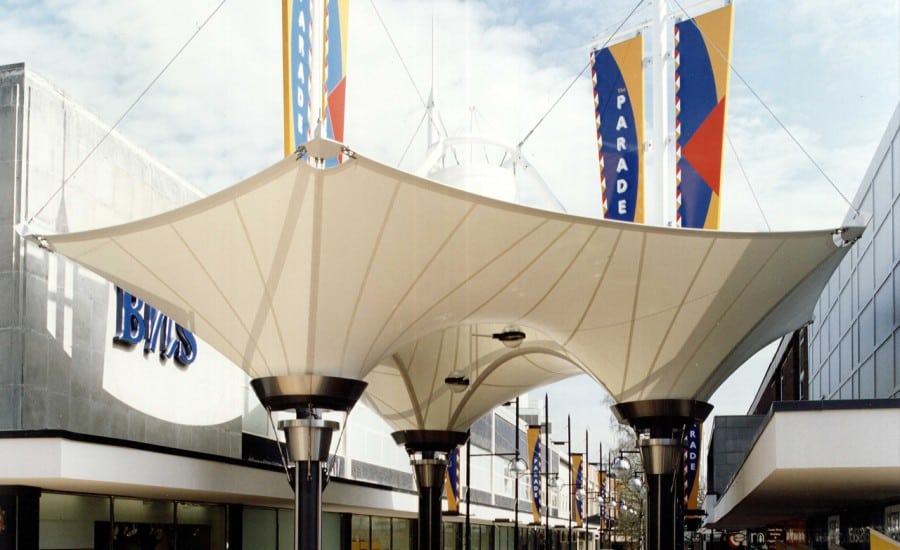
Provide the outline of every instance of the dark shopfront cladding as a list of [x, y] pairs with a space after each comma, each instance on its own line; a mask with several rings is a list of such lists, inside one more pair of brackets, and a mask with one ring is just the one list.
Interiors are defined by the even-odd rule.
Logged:
[[814, 516], [806, 520], [799, 519], [776, 525], [746, 530], [713, 532], [695, 536], [688, 548], [724, 549], [745, 548], [752, 550], [770, 550], [774, 548], [811, 548], [815, 550], [826, 550], [839, 547], [848, 550], [866, 550], [870, 549], [869, 528], [873, 528], [900, 543], [900, 502], [888, 506], [877, 506], [844, 511], [830, 515]]
[[[129, 498], [125, 497], [46, 492], [31, 488], [6, 488], [0, 500], [0, 550], [17, 548], [24, 549], [164, 550], [261, 549], [286, 550], [293, 546], [293, 513], [292, 509]], [[323, 516], [323, 548], [373, 548], [410, 550], [411, 519], [383, 518], [326, 512]], [[373, 528], [362, 535], [356, 526], [371, 521]]]
[[[868, 549], [870, 527], [900, 543], [900, 499], [896, 439], [900, 399], [883, 400], [819, 401], [783, 401], [772, 403], [770, 414], [739, 417], [718, 417], [710, 446], [707, 500], [717, 503], [711, 508], [716, 522], [707, 525], [711, 529], [693, 537], [693, 548], [702, 548], [704, 540], [714, 542], [706, 548], [760, 548]], [[729, 517], [720, 510], [730, 504]]]
[[[0, 549], [111, 550], [287, 550], [293, 547], [293, 513], [292, 509], [230, 504], [222, 504], [45, 491], [32, 487], [0, 486]], [[322, 519], [323, 547], [332, 550], [411, 550], [415, 533], [415, 519], [325, 511]], [[471, 549], [476, 550], [513, 550], [513, 527], [510, 522], [484, 523], [471, 522]], [[522, 550], [566, 549], [567, 529], [551, 529], [551, 546], [544, 546], [544, 527], [520, 525], [520, 537]], [[461, 516], [444, 522], [444, 549], [459, 550], [465, 548], [465, 525]], [[578, 530], [572, 534], [583, 548], [584, 531]]]
[[[223, 549], [236, 550], [289, 550], [293, 544], [293, 513], [292, 509], [129, 498], [125, 497], [50, 492], [28, 487], [3, 487], [0, 496], [0, 549], [133, 550], [202, 550]], [[416, 520], [404, 518], [325, 512], [322, 520], [323, 548], [347, 550], [411, 550]], [[513, 548], [512, 524], [484, 524], [472, 523], [472, 550], [508, 550]], [[465, 549], [465, 525], [458, 521], [444, 523], [444, 549], [453, 550]], [[535, 550], [543, 548], [543, 529], [535, 526], [519, 526], [523, 549]], [[565, 548], [566, 530], [552, 529], [553, 548]]]

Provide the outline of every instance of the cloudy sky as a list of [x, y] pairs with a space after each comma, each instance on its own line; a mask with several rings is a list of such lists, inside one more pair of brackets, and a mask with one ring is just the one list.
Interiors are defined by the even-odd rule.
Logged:
[[[0, 63], [24, 62], [109, 123], [119, 119], [149, 83], [218, 6], [208, 23], [123, 121], [120, 131], [205, 192], [217, 191], [261, 169], [281, 157], [281, 62], [280, 1], [204, 0], [159, 0], [152, 2], [89, 0], [7, 0], [0, 2]], [[726, 148], [722, 229], [766, 231], [766, 224], [749, 191], [752, 185], [773, 230], [807, 229], [840, 226], [848, 206], [757, 99], [757, 95], [799, 141], [845, 195], [852, 198], [900, 97], [900, 2], [896, 0], [832, 0], [825, 2], [777, 0], [736, 1], [732, 64], [742, 78], [732, 75], [727, 124], [734, 150]], [[414, 170], [421, 159], [423, 136], [414, 134], [425, 109], [419, 97], [433, 89], [449, 131], [465, 130], [474, 106], [477, 129], [514, 144], [522, 139], [586, 65], [591, 40], [618, 27], [638, 0], [465, 1], [353, 0], [351, 18], [346, 139], [357, 151], [395, 166], [410, 142], [414, 144], [401, 167]], [[596, 217], [600, 204], [589, 72], [580, 78], [524, 144], [525, 153], [569, 212]], [[741, 372], [717, 405], [718, 412], [744, 412], [767, 357]], [[626, 26], [646, 21], [651, 11], [646, 0]], [[572, 402], [572, 388], [558, 390], [556, 402]], [[669, 0], [675, 12], [694, 2]], [[606, 423], [598, 405], [595, 422]], [[403, 57], [412, 80], [398, 60]], [[565, 420], [558, 404], [558, 421]]]

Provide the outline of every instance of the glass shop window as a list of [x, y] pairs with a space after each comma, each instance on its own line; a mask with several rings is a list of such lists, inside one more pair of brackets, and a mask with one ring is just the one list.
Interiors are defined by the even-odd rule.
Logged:
[[[176, 536], [174, 503], [170, 501], [159, 501], [132, 499], [117, 497], [113, 499], [114, 519], [111, 536], [114, 550], [136, 548], [153, 548], [161, 550], [174, 549]], [[110, 530], [109, 524], [97, 524], [97, 540]], [[98, 549], [108, 549], [107, 545], [97, 545]]]
[[178, 550], [197, 550], [218, 549], [226, 547], [226, 511], [225, 506], [196, 503], [186, 503], [180, 502], [176, 504], [177, 530], [177, 542]]
[[277, 548], [277, 540], [278, 536], [277, 525], [277, 511], [273, 509], [245, 507], [243, 511], [242, 542], [243, 548], [257, 548], [261, 549], [268, 548]]
[[392, 550], [410, 550], [412, 543], [412, 539], [411, 520], [399, 518], [392, 518]]
[[294, 548], [294, 513], [293, 509], [278, 509], [278, 550], [290, 550]]
[[[109, 548], [110, 524], [110, 499], [106, 497], [48, 493], [42, 493], [40, 501], [39, 525], [40, 549], [82, 549]], [[98, 525], [105, 527], [98, 531]]]
[[351, 521], [351, 550], [370, 550], [370, 517], [362, 515], [353, 515]]

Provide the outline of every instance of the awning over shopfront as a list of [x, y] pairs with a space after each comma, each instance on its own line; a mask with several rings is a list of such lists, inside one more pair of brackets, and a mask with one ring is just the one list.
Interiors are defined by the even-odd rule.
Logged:
[[777, 402], [766, 420], [742, 463], [721, 495], [707, 497], [707, 526], [720, 529], [742, 529], [775, 525], [794, 519], [814, 516], [896, 498], [900, 488], [900, 399], [854, 401]]
[[[228, 189], [168, 213], [122, 225], [63, 235], [30, 235], [33, 240], [76, 261], [149, 302], [197, 334], [254, 377], [308, 373], [362, 379], [380, 364], [394, 361], [419, 340], [459, 325], [513, 323], [540, 334], [607, 388], [617, 401], [663, 398], [708, 398], [721, 381], [758, 349], [809, 320], [819, 291], [861, 230], [750, 234], [651, 227], [576, 217], [504, 203], [428, 181], [352, 153], [339, 168], [319, 169], [291, 157]], [[319, 140], [308, 145], [311, 151], [337, 145]]]

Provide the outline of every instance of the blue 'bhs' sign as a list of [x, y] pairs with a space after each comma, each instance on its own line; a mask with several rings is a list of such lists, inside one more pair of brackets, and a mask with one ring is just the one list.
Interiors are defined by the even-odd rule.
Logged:
[[158, 351], [161, 359], [173, 358], [177, 363], [183, 366], [190, 365], [197, 357], [197, 345], [195, 336], [187, 329], [177, 324], [155, 308], [120, 288], [116, 287], [117, 312], [116, 317], [116, 331], [113, 341], [120, 344], [135, 345], [143, 341], [145, 354]]

